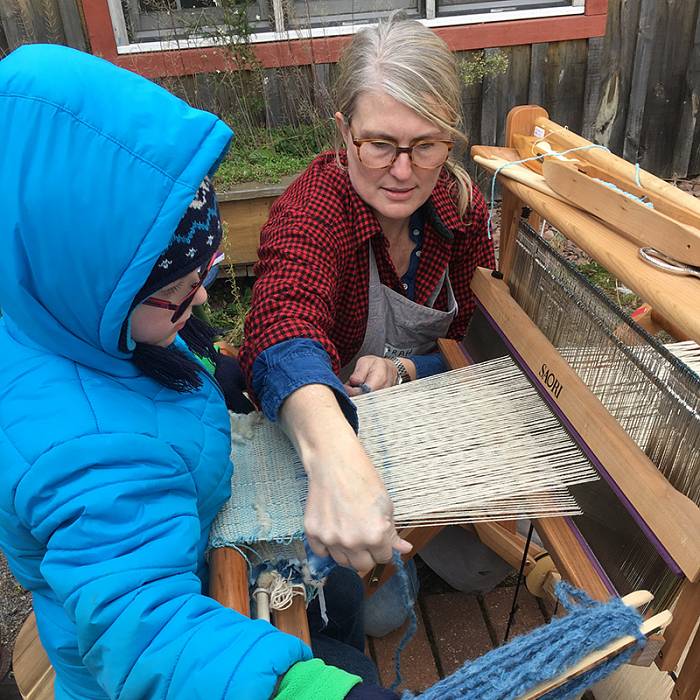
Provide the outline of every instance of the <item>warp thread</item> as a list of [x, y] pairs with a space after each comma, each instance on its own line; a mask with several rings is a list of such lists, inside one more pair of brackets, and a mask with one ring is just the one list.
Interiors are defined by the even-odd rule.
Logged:
[[[593, 600], [588, 595], [565, 582], [560, 582], [555, 590], [560, 602], [569, 611], [566, 616], [554, 619], [548, 624], [516, 638], [473, 661], [466, 662], [461, 668], [418, 695], [405, 690], [401, 700], [453, 700], [468, 698], [483, 700], [515, 700], [542, 683], [556, 678], [589, 654], [624, 636], [632, 636], [637, 640], [635, 645], [543, 696], [543, 700], [567, 700], [577, 697], [587, 688], [608, 675], [626, 661], [647, 642], [640, 630], [642, 617], [638, 611], [624, 604], [618, 597], [604, 604]], [[403, 578], [406, 591], [408, 596], [408, 580]], [[405, 646], [405, 637], [400, 644], [400, 650]], [[401, 572], [400, 561], [397, 570]]]

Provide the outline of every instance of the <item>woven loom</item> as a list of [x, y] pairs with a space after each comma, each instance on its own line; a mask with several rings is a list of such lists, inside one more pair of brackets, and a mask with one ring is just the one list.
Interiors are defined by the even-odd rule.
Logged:
[[[447, 373], [356, 398], [361, 441], [383, 479], [394, 505], [396, 522], [400, 527], [575, 514], [581, 512], [568, 491], [569, 486], [598, 478], [594, 470], [547, 409], [535, 391], [508, 357]], [[232, 496], [215, 521], [211, 537], [213, 546], [250, 544], [260, 541], [284, 542], [302, 537], [307, 477], [290, 441], [278, 427], [256, 413], [245, 416], [232, 415], [232, 460], [236, 468], [232, 481]], [[412, 430], [397, 432], [396, 427], [405, 416]]]

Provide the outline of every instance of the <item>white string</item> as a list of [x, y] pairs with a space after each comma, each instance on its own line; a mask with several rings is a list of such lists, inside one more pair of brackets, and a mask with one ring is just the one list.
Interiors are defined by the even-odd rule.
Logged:
[[258, 586], [253, 592], [254, 597], [260, 592], [266, 592], [269, 596], [269, 603], [270, 609], [279, 611], [288, 609], [292, 604], [295, 596], [301, 596], [305, 599], [305, 586], [302, 584], [294, 584], [289, 580], [284, 578], [276, 571], [269, 571], [269, 583], [264, 586]]

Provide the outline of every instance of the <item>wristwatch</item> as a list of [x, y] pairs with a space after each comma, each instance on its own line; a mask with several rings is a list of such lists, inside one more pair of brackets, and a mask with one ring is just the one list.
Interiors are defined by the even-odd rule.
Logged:
[[397, 357], [390, 358], [392, 362], [395, 366], [398, 372], [396, 384], [394, 385], [399, 385], [403, 383], [411, 381], [411, 378], [405, 366], [401, 360]]

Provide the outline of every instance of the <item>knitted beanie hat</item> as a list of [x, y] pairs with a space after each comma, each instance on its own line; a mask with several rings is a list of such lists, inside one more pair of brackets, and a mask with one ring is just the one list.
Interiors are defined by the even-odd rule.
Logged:
[[209, 177], [205, 177], [177, 227], [166, 250], [160, 255], [146, 281], [132, 303], [132, 309], [157, 291], [186, 275], [202, 265], [206, 265], [217, 250], [222, 238], [222, 230], [217, 199]]
[[[221, 242], [222, 230], [217, 201], [213, 187], [208, 177], [201, 183], [194, 198], [179, 223], [168, 246], [158, 258], [146, 281], [133, 300], [131, 310], [159, 290], [209, 262]], [[203, 384], [199, 376], [204, 366], [174, 346], [163, 347], [136, 342], [132, 354], [132, 362], [145, 374], [151, 377], [164, 386], [180, 392], [196, 390]], [[191, 315], [184, 328], [180, 330], [179, 335], [196, 355], [215, 361], [217, 355], [212, 343], [217, 331], [195, 317]], [[122, 328], [121, 347], [125, 349], [129, 323], [127, 318]]]

